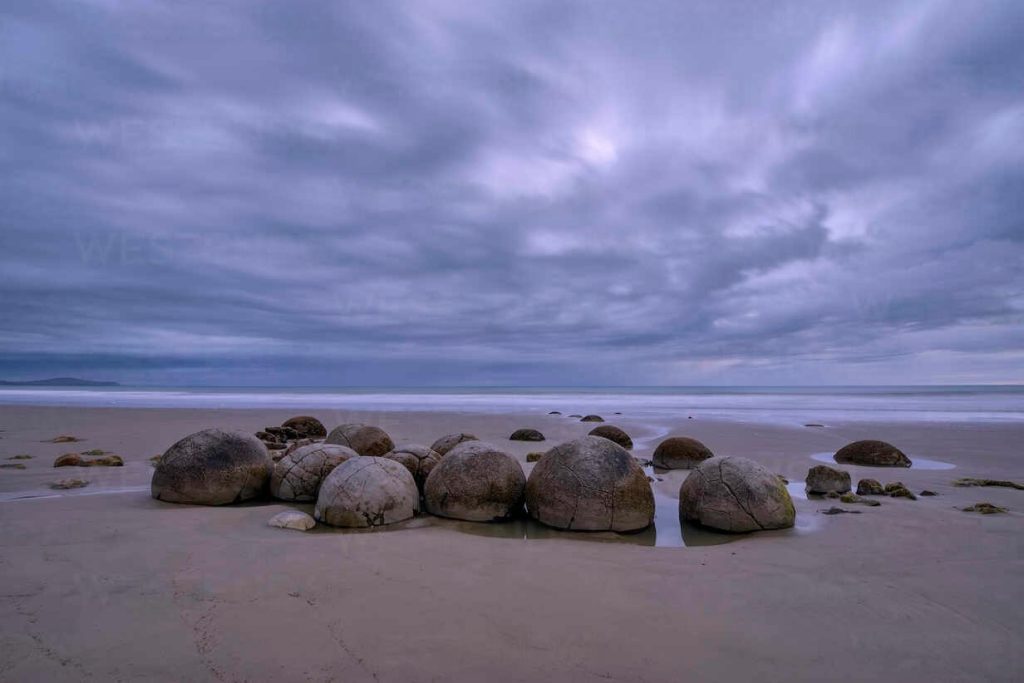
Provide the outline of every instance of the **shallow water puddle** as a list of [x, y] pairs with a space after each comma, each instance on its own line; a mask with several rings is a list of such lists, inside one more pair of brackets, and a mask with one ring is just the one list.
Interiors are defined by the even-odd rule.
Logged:
[[[912, 462], [911, 468], [889, 467], [872, 467], [869, 469], [878, 469], [899, 470], [904, 469], [927, 470], [949, 470], [957, 468], [955, 464], [920, 457], [907, 452], [907, 456]], [[841, 464], [834, 461], [834, 453], [827, 452], [825, 453], [815, 453], [810, 456], [813, 460], [831, 465]], [[866, 467], [868, 466], [850, 465], [856, 467]]]

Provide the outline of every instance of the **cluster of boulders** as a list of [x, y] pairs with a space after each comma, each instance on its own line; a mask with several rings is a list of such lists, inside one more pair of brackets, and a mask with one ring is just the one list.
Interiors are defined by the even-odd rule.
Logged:
[[278, 427], [269, 426], [260, 431], [256, 432], [255, 436], [263, 443], [267, 450], [277, 454], [275, 459], [280, 459], [288, 451], [324, 438], [327, 434], [325, 426], [317, 418], [309, 416], [297, 416], [287, 420]]

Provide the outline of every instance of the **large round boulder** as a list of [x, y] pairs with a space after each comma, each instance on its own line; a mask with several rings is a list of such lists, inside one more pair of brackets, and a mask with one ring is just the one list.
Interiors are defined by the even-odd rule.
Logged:
[[912, 462], [903, 452], [887, 442], [875, 440], [862, 440], [848, 444], [835, 453], [834, 459], [837, 463], [867, 466], [892, 467], [911, 467]]
[[613, 425], [601, 425], [590, 431], [589, 435], [605, 438], [610, 440], [626, 449], [633, 449], [633, 444], [632, 439], [625, 431], [618, 427]]
[[635, 459], [623, 448], [609, 439], [590, 435], [553, 447], [534, 466], [526, 486], [526, 504], [531, 517], [549, 526], [566, 530], [630, 532], [646, 528], [653, 521], [655, 509], [654, 496], [647, 477]]
[[850, 473], [824, 465], [817, 465], [810, 468], [805, 480], [805, 489], [807, 493], [813, 494], [845, 493], [851, 491], [851, 478]]
[[406, 467], [413, 476], [418, 488], [422, 492], [426, 480], [432, 470], [441, 459], [440, 455], [428, 447], [417, 444], [405, 444], [396, 448], [383, 456], [400, 463]]
[[656, 448], [652, 457], [653, 466], [663, 469], [693, 469], [706, 460], [713, 457], [713, 453], [702, 442], [689, 437], [678, 436], [665, 439]]
[[478, 437], [469, 433], [456, 433], [443, 436], [438, 439], [432, 444], [431, 449], [440, 455], [445, 456], [451, 450], [460, 444], [467, 441], [477, 441]]
[[210, 505], [220, 505], [248, 500], [263, 495], [267, 490], [273, 463], [264, 445], [253, 436], [214, 429], [209, 429], [189, 435], [171, 446], [160, 459], [155, 468], [151, 483], [152, 498], [167, 502]]
[[299, 502], [315, 501], [322, 482], [333, 469], [349, 459], [359, 457], [357, 453], [348, 447], [335, 444], [313, 443], [295, 449], [275, 463], [270, 482], [270, 492], [273, 497], [283, 500]]
[[681, 518], [718, 530], [732, 532], [744, 532], [792, 527], [795, 522], [795, 509], [790, 496], [782, 479], [757, 463], [741, 457], [720, 457], [703, 462], [691, 472], [681, 486], [679, 508]]
[[289, 429], [293, 429], [297, 434], [299, 438], [324, 438], [327, 434], [327, 430], [321, 421], [314, 417], [308, 416], [295, 416], [282, 423], [282, 428]]
[[379, 427], [361, 424], [343, 424], [333, 429], [326, 439], [326, 443], [347, 446], [362, 456], [381, 456], [394, 449], [394, 443], [388, 434]]
[[510, 440], [527, 441], [532, 441], [536, 442], [545, 440], [544, 436], [539, 430], [528, 428], [522, 428], [514, 431], [509, 438]]
[[344, 527], [370, 527], [391, 524], [409, 519], [419, 511], [419, 493], [412, 475], [402, 464], [390, 459], [378, 457], [356, 457], [348, 460], [337, 467], [324, 479], [317, 497], [314, 513], [316, 520], [333, 526]]
[[518, 513], [522, 508], [525, 477], [521, 466], [513, 457], [484, 442], [468, 440], [449, 451], [433, 469], [425, 482], [424, 495], [427, 511], [438, 516], [471, 521], [488, 521], [508, 519]]

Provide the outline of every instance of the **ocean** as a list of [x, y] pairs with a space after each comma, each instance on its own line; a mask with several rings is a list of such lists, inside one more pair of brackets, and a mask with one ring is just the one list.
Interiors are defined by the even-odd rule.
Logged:
[[547, 412], [612, 414], [619, 411], [628, 417], [646, 419], [687, 416], [735, 421], [795, 424], [859, 421], [920, 422], [1024, 422], [1024, 385], [975, 386], [953, 386], [748, 387], [605, 387], [583, 388], [555, 387], [499, 388], [306, 388], [222, 387], [129, 387], [64, 388], [0, 387], [0, 404], [101, 407], [194, 408], [274, 408], [339, 409], [380, 411], [441, 411], [487, 413], [510, 413]]

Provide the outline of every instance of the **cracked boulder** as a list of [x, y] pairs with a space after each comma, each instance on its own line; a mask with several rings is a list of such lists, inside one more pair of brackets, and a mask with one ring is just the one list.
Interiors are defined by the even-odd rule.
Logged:
[[427, 477], [441, 459], [440, 455], [428, 447], [417, 444], [405, 444], [382, 456], [400, 463], [407, 468], [413, 476], [418, 488], [422, 492]]
[[390, 459], [372, 456], [351, 458], [337, 467], [324, 479], [317, 497], [314, 513], [315, 520], [337, 527], [360, 528], [380, 526], [399, 522], [412, 518], [419, 510], [419, 493], [412, 475], [402, 464]]
[[678, 436], [665, 439], [657, 446], [652, 457], [653, 466], [663, 469], [693, 469], [704, 461], [713, 457], [713, 453], [702, 442], [689, 437]]
[[817, 465], [809, 469], [805, 482], [805, 489], [808, 494], [848, 493], [851, 489], [851, 475], [847, 472], [823, 465]]
[[679, 507], [681, 519], [726, 532], [744, 532], [792, 527], [795, 522], [795, 509], [785, 485], [779, 477], [757, 463], [741, 457], [720, 457], [706, 461], [693, 470], [681, 486]]
[[484, 442], [468, 441], [457, 446], [447, 453], [433, 469], [425, 482], [424, 495], [427, 511], [438, 516], [470, 521], [490, 521], [508, 519], [522, 510], [525, 476], [521, 466], [513, 457]]
[[601, 425], [590, 431], [588, 435], [600, 437], [610, 440], [626, 449], [633, 449], [633, 444], [631, 438], [625, 431], [618, 427], [613, 425]]
[[655, 510], [654, 496], [648, 480], [639, 464], [623, 447], [606, 438], [588, 435], [582, 438], [558, 445], [547, 452], [533, 468], [526, 487], [526, 503], [530, 516], [548, 526], [566, 530], [627, 532], [644, 529], [652, 523]]
[[911, 467], [912, 462], [905, 454], [894, 446], [886, 442], [875, 440], [863, 440], [850, 443], [835, 453], [834, 459], [837, 463], [867, 466], [890, 467]]
[[164, 502], [210, 505], [221, 505], [253, 499], [266, 493], [273, 465], [265, 446], [253, 436], [214, 429], [209, 429], [187, 436], [170, 447], [156, 464], [151, 483], [151, 496]]
[[313, 443], [295, 449], [279, 460], [274, 466], [270, 483], [270, 492], [272, 496], [281, 500], [300, 502], [315, 501], [322, 482], [333, 469], [351, 458], [359, 457], [357, 453], [348, 447], [335, 444]]
[[326, 443], [347, 446], [362, 456], [382, 456], [394, 448], [394, 443], [388, 434], [379, 427], [361, 424], [346, 424], [335, 427], [326, 438]]
[[295, 416], [282, 423], [282, 428], [291, 429], [295, 431], [299, 438], [322, 438], [326, 437], [327, 433], [325, 426], [317, 418], [310, 416]]
[[438, 439], [432, 444], [431, 449], [441, 456], [445, 456], [450, 451], [457, 446], [467, 441], [477, 441], [478, 437], [469, 433], [457, 433], [445, 435]]

